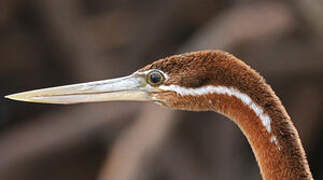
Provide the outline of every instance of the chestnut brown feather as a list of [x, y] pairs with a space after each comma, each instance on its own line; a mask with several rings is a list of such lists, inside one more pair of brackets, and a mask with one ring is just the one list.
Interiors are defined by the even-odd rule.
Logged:
[[[188, 110], [213, 110], [222, 113], [235, 121], [247, 137], [252, 147], [260, 167], [263, 176], [265, 180], [274, 179], [276, 180], [281, 179], [291, 180], [302, 179], [312, 179], [312, 177], [298, 133], [285, 109], [271, 87], [265, 82], [264, 78], [242, 61], [230, 54], [220, 50], [208, 50], [172, 56], [159, 60], [139, 70], [144, 71], [151, 69], [159, 69], [167, 74], [170, 78], [164, 85], [176, 85], [188, 88], [199, 88], [207, 85], [233, 87], [243, 93], [247, 94], [255, 103], [263, 108], [265, 113], [269, 115], [272, 120], [271, 124], [272, 132], [268, 133], [255, 113], [238, 99], [234, 97], [226, 95], [210, 94], [198, 96], [181, 96], [173, 92], [164, 93], [157, 95], [161, 99], [165, 99], [169, 102], [168, 106], [172, 108]], [[280, 151], [277, 150], [277, 145], [269, 140], [273, 135], [278, 139]]]

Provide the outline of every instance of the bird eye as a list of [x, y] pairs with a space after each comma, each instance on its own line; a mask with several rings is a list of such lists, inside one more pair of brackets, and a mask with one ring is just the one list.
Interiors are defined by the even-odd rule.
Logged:
[[155, 86], [162, 84], [165, 79], [165, 78], [162, 73], [156, 70], [157, 71], [152, 71], [149, 73], [148, 73], [147, 77], [147, 81], [150, 85]]

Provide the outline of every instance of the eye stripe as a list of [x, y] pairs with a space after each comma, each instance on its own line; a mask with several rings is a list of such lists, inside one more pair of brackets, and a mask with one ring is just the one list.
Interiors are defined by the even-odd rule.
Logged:
[[205, 86], [198, 88], [187, 88], [176, 85], [171, 85], [167, 86], [165, 85], [158, 87], [163, 90], [173, 91], [177, 93], [182, 96], [188, 96], [186, 95], [197, 96], [214, 93], [219, 94], [225, 94], [231, 96], [233, 96], [239, 99], [251, 109], [253, 110], [260, 119], [262, 123], [266, 129], [268, 133], [271, 133], [271, 123], [272, 121], [269, 115], [265, 113], [264, 112], [263, 108], [255, 103], [248, 95], [243, 93], [236, 89], [231, 87], [219, 86], [212, 86], [214, 85]]

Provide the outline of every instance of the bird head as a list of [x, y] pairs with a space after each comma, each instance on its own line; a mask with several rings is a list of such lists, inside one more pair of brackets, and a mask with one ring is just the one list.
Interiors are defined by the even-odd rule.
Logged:
[[176, 109], [195, 110], [208, 110], [210, 104], [208, 91], [211, 91], [208, 85], [232, 85], [232, 78], [227, 78], [234, 75], [235, 67], [239, 67], [237, 71], [241, 70], [241, 66], [236, 66], [237, 62], [229, 53], [217, 50], [212, 51], [202, 51], [172, 56], [158, 60], [138, 70], [130, 75], [123, 77], [114, 79], [62, 86], [36, 90], [29, 91], [6, 96], [7, 98], [15, 100], [40, 103], [61, 104], [70, 104], [94, 102], [115, 101], [151, 101], [160, 105]]

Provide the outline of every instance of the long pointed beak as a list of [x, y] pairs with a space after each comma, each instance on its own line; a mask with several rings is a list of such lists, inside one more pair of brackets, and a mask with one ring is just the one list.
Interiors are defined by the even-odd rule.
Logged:
[[123, 101], [127, 100], [134, 101], [146, 101], [151, 100], [151, 92], [155, 90], [149, 86], [148, 88], [144, 75], [140, 73], [137, 72], [125, 77], [108, 80], [77, 84], [35, 90], [9, 95], [5, 97], [14, 100], [22, 101], [39, 103], [60, 104], [71, 104], [91, 102], [116, 101]]

